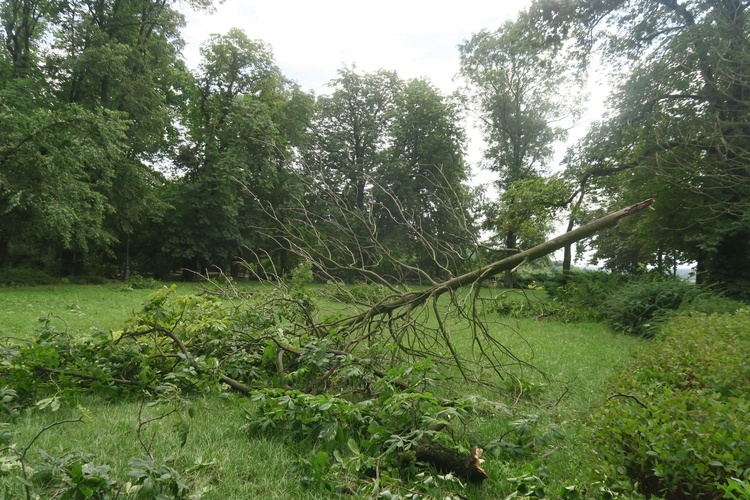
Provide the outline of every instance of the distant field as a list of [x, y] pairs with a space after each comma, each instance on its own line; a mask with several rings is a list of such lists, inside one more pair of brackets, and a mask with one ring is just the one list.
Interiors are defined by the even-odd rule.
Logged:
[[[155, 290], [151, 289], [131, 289], [123, 284], [109, 284], [105, 285], [52, 285], [0, 288], [0, 337], [28, 338], [40, 326], [40, 322], [49, 319], [58, 330], [66, 329], [70, 332], [84, 332], [94, 329], [115, 329]], [[178, 288], [178, 293], [188, 293], [199, 290], [199, 286], [181, 284]]]
[[[524, 390], [530, 395], [515, 402], [503, 394], [488, 393], [486, 389], [459, 384], [456, 388], [464, 394], [479, 393], [512, 406], [515, 418], [532, 418], [540, 430], [553, 425], [565, 438], [549, 446], [542, 457], [532, 455], [511, 461], [487, 459], [485, 467], [491, 478], [479, 488], [471, 488], [466, 492], [472, 498], [501, 498], [508, 494], [508, 485], [503, 479], [526, 470], [545, 470], [551, 477], [544, 479], [550, 487], [558, 490], [573, 481], [581, 463], [587, 459], [580, 419], [603, 398], [600, 388], [617, 364], [628, 360], [631, 352], [644, 342], [636, 338], [615, 334], [601, 325], [592, 323], [564, 323], [497, 317], [493, 325], [505, 344], [519, 356], [545, 372], [547, 378], [529, 373]], [[241, 429], [245, 422], [244, 410], [253, 406], [248, 399], [240, 396], [207, 395], [192, 402], [195, 412], [186, 446], [180, 447], [173, 426], [178, 422], [168, 419], [148, 425], [148, 436], [153, 436], [153, 454], [157, 457], [171, 457], [181, 470], [195, 468], [194, 485], [205, 490], [204, 498], [329, 498], [331, 494], [305, 489], [294, 472], [295, 450], [288, 444], [271, 437], [249, 439]], [[108, 285], [66, 285], [0, 289], [0, 337], [32, 338], [40, 317], [51, 319], [58, 330], [65, 328], [72, 334], [98, 329], [116, 329], [154, 290], [128, 290], [120, 284]], [[65, 401], [58, 412], [31, 410], [13, 426], [13, 440], [20, 445], [27, 443], [44, 426], [64, 418], [76, 418], [78, 404], [83, 405], [91, 415], [88, 423], [67, 424], [44, 433], [34, 445], [32, 453], [43, 450], [57, 457], [73, 449], [95, 454], [96, 463], [105, 463], [112, 468], [111, 476], [125, 481], [129, 458], [144, 455], [135, 435], [141, 405], [136, 401], [111, 401], [96, 397], [83, 397], [77, 401]], [[508, 421], [479, 420], [471, 424], [477, 436], [488, 441], [507, 431]], [[20, 494], [20, 485], [0, 473], [0, 493], [6, 488]], [[180, 284], [177, 293], [197, 292], [200, 286]], [[452, 334], [459, 340], [466, 332], [467, 325], [457, 325]]]

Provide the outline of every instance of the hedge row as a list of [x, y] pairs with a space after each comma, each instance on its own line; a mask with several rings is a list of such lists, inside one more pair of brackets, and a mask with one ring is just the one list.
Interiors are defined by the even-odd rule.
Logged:
[[609, 399], [591, 418], [596, 454], [606, 463], [599, 472], [616, 481], [627, 479], [641, 494], [669, 499], [696, 498], [721, 498], [729, 489], [750, 484], [750, 347], [750, 310], [745, 309], [733, 314], [693, 314], [672, 318], [662, 329], [662, 333], [637, 356], [633, 363], [621, 369], [611, 386]]
[[645, 337], [652, 337], [658, 332], [662, 324], [677, 314], [683, 314], [690, 311], [713, 313], [734, 312], [745, 304], [729, 299], [710, 287], [701, 287], [680, 278], [649, 274], [636, 276], [615, 274], [597, 271], [579, 271], [565, 277], [560, 274], [549, 274], [539, 273], [526, 275], [525, 288], [547, 290], [550, 301], [518, 300], [514, 297], [502, 295], [497, 302], [497, 312], [504, 315], [542, 317], [565, 321], [600, 321], [623, 333]]

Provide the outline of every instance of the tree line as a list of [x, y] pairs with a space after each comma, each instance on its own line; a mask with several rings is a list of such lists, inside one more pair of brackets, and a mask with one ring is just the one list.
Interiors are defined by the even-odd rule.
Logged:
[[[211, 36], [202, 46], [200, 66], [191, 72], [180, 55], [183, 18], [175, 2], [146, 0], [8, 0], [0, 6], [4, 42], [0, 54], [0, 267], [39, 267], [63, 274], [122, 274], [127, 260], [136, 271], [162, 277], [176, 270], [234, 269], [243, 261], [259, 275], [285, 275], [300, 259], [311, 259], [343, 279], [446, 279], [480, 266], [503, 252], [521, 251], [545, 240], [556, 218], [565, 217], [571, 228], [620, 207], [655, 197], [654, 211], [596, 236], [589, 244], [596, 260], [615, 272], [673, 272], [678, 263], [695, 262], [699, 282], [719, 283], [733, 296], [746, 297], [750, 278], [750, 228], [747, 211], [750, 187], [747, 154], [750, 88], [745, 4], [739, 0], [705, 1], [585, 2], [581, 0], [536, 0], [516, 18], [492, 31], [480, 31], [459, 46], [461, 90], [445, 96], [426, 78], [403, 80], [394, 71], [359, 72], [355, 66], [341, 68], [323, 96], [305, 92], [276, 66], [271, 47], [237, 29]], [[612, 87], [605, 114], [568, 152], [562, 165], [553, 165], [554, 143], [565, 138], [565, 123], [574, 123], [584, 110], [581, 87], [592, 70], [609, 76]], [[469, 187], [470, 169], [465, 156], [465, 117], [476, 117], [487, 145], [481, 167], [496, 172], [495, 194]], [[192, 1], [191, 8], [212, 10], [210, 1]], [[566, 248], [565, 267], [570, 267], [572, 248]]]

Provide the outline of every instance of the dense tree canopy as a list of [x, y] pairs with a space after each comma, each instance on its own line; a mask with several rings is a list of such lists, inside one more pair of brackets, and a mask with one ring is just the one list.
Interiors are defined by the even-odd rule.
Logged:
[[620, 2], [537, 1], [530, 10], [547, 40], [561, 44], [572, 39], [583, 62], [604, 66], [611, 72], [614, 89], [609, 102], [610, 113], [598, 127], [594, 128], [572, 159], [581, 174], [605, 197], [599, 200], [614, 204], [647, 195], [658, 199], [651, 217], [623, 228], [624, 233], [604, 236], [598, 240], [598, 255], [610, 261], [612, 268], [625, 270], [644, 265], [664, 265], [677, 259], [697, 262], [699, 279], [725, 284], [735, 295], [746, 295], [750, 276], [746, 271], [750, 262], [750, 230], [748, 224], [749, 180], [747, 168], [749, 106], [748, 39], [748, 4], [740, 1], [652, 1], [634, 3]]
[[351, 239], [344, 246], [341, 258], [350, 260], [352, 268], [402, 279], [408, 276], [390, 274], [404, 270], [397, 262], [413, 266], [410, 278], [428, 278], [456, 273], [458, 262], [472, 239], [472, 226], [467, 210], [467, 170], [463, 157], [464, 138], [456, 105], [442, 95], [426, 80], [402, 81], [395, 73], [383, 71], [361, 74], [346, 67], [332, 83], [332, 95], [319, 98], [314, 125], [314, 136], [305, 152], [305, 167], [313, 180], [307, 190], [312, 195], [310, 207], [317, 218], [336, 221], [329, 236], [338, 239], [345, 235]]
[[85, 259], [96, 260], [113, 255], [122, 236], [131, 233], [136, 222], [163, 206], [152, 196], [160, 178], [149, 165], [160, 160], [175, 138], [175, 113], [180, 100], [175, 91], [186, 73], [178, 56], [180, 46], [179, 31], [184, 18], [167, 2], [145, 0], [61, 3], [29, 0], [9, 0], [0, 9], [5, 34], [0, 60], [0, 106], [3, 117], [1, 182], [5, 201], [0, 229], [0, 254], [2, 262], [44, 265], [60, 261], [63, 272], [82, 272]]
[[[479, 119], [487, 145], [485, 161], [489, 169], [499, 174], [496, 186], [501, 194], [498, 202], [491, 203], [488, 209], [488, 228], [493, 229], [502, 240], [506, 249], [515, 250], [520, 246], [529, 246], [543, 241], [550, 226], [554, 212], [552, 208], [565, 198], [565, 186], [561, 183], [544, 181], [553, 152], [553, 143], [564, 138], [566, 133], [559, 123], [576, 110], [576, 98], [560, 95], [573, 75], [565, 69], [565, 60], [552, 51], [540, 32], [534, 30], [530, 18], [523, 13], [517, 21], [506, 23], [495, 32], [481, 31], [460, 47], [461, 61], [461, 74], [467, 83], [466, 94]], [[511, 286], [510, 273], [505, 278], [506, 286]]]
[[291, 149], [302, 136], [307, 124], [307, 111], [311, 108], [312, 100], [284, 77], [274, 62], [270, 47], [262, 42], [249, 39], [241, 30], [233, 29], [227, 35], [214, 35], [202, 48], [203, 61], [193, 86], [187, 89], [188, 98], [183, 122], [187, 129], [187, 140], [180, 144], [175, 161], [180, 175], [166, 198], [173, 207], [162, 222], [165, 238], [163, 250], [188, 270], [201, 270], [212, 264], [227, 270], [234, 260], [243, 256], [243, 248], [255, 249], [262, 244], [256, 228], [263, 226], [263, 215], [257, 200], [283, 202], [284, 170], [288, 168]]
[[[637, 272], [651, 266], [666, 272], [681, 262], [697, 262], [699, 280], [721, 283], [739, 297], [750, 287], [750, 224], [748, 220], [748, 78], [747, 5], [737, 0], [623, 1], [537, 0], [513, 22], [477, 33], [459, 47], [463, 96], [444, 96], [426, 79], [403, 80], [393, 71], [358, 72], [354, 66], [342, 68], [322, 96], [312, 96], [282, 74], [268, 45], [234, 29], [206, 40], [199, 69], [189, 72], [181, 58], [183, 17], [172, 2], [146, 0], [58, 2], [43, 0], [7, 0], [0, 7], [4, 30], [0, 58], [0, 266], [36, 266], [60, 273], [120, 274], [127, 247], [138, 270], [162, 275], [177, 269], [229, 268], [241, 260], [265, 261], [283, 275], [294, 265], [287, 250], [301, 241], [324, 254], [346, 279], [434, 279], [452, 276], [475, 264], [477, 197], [469, 190], [462, 114], [467, 110], [478, 118], [487, 145], [482, 165], [498, 174], [498, 197], [484, 204], [485, 235], [508, 249], [525, 248], [544, 239], [560, 209], [575, 200], [570, 223], [650, 197], [658, 199], [650, 216], [630, 221], [594, 240], [595, 257], [614, 271]], [[566, 176], [550, 175], [553, 146], [566, 135], [561, 125], [578, 110], [577, 84], [591, 66], [609, 73], [614, 86], [606, 114], [568, 154]], [[312, 229], [293, 232], [301, 206]], [[211, 9], [205, 0], [191, 3], [194, 8]]]

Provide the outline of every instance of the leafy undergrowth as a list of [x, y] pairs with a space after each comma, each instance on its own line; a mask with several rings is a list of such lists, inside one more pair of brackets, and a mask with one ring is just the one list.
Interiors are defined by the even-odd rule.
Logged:
[[[0, 494], [9, 497], [92, 498], [328, 498], [334, 494], [390, 498], [502, 497], [546, 494], [572, 497], [580, 493], [575, 477], [588, 457], [580, 456], [581, 417], [599, 398], [598, 385], [639, 341], [614, 335], [595, 325], [562, 325], [525, 320], [495, 327], [507, 329], [507, 346], [545, 372], [529, 370], [521, 377], [508, 377], [503, 392], [461, 382], [428, 359], [380, 371], [380, 360], [393, 353], [380, 345], [355, 354], [341, 351], [335, 334], [296, 335], [325, 304], [297, 286], [253, 290], [234, 303], [210, 294], [180, 296], [167, 287], [153, 295], [119, 329], [70, 331], [54, 321], [43, 321], [34, 339], [5, 341], [0, 348], [0, 376], [7, 385], [0, 396]], [[468, 457], [480, 446], [484, 451], [480, 465], [490, 477], [479, 485], [444, 468], [433, 457]], [[472, 349], [471, 336], [457, 327], [453, 330], [458, 350]]]
[[611, 389], [612, 396], [591, 419], [595, 433], [596, 453], [604, 461], [598, 474], [611, 479], [612, 484], [625, 484], [626, 490], [636, 490], [645, 495], [671, 499], [700, 498], [747, 498], [750, 491], [750, 373], [750, 311], [745, 309], [733, 314], [713, 315], [697, 314], [674, 318], [665, 327], [659, 339], [617, 375]]

